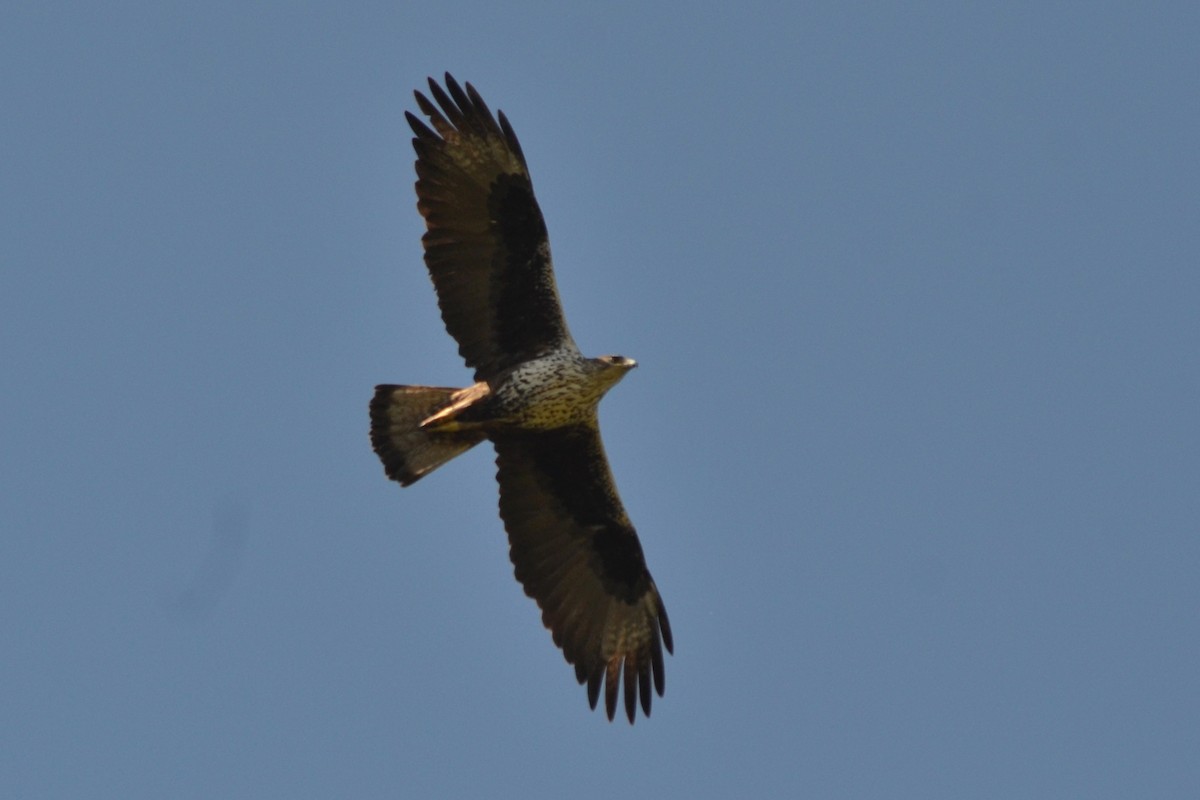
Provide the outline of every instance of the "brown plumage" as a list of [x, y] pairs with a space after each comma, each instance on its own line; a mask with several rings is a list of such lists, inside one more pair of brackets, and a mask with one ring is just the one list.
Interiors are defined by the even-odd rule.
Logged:
[[372, 443], [389, 476], [406, 486], [487, 437], [496, 447], [501, 516], [507, 530], [516, 577], [542, 610], [542, 618], [595, 708], [603, 686], [607, 716], [614, 718], [622, 685], [626, 715], [632, 724], [639, 703], [648, 717], [653, 689], [661, 696], [664, 688], [663, 645], [671, 653], [673, 642], [665, 608], [646, 566], [638, 537], [621, 503], [603, 448], [596, 412], [599, 401], [636, 363], [620, 356], [582, 357], [567, 328], [555, 285], [547, 233], [519, 143], [503, 113], [495, 118], [470, 83], [462, 87], [447, 73], [444, 89], [430, 78], [432, 101], [418, 91], [415, 100], [433, 128], [412, 114], [405, 114], [415, 134], [418, 209], [426, 222], [425, 261], [436, 290], [443, 319], [467, 365], [475, 370], [476, 384], [465, 389], [380, 385], [370, 405]]

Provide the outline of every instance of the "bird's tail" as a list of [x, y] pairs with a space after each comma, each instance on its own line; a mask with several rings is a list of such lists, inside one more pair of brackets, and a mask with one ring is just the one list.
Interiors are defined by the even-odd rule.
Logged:
[[466, 405], [464, 396], [473, 390], [421, 386], [379, 385], [370, 404], [371, 436], [373, 448], [383, 463], [388, 476], [406, 486], [483, 440], [484, 435], [479, 429], [447, 431], [436, 426], [421, 427], [423, 423], [439, 412], [447, 412], [459, 404]]

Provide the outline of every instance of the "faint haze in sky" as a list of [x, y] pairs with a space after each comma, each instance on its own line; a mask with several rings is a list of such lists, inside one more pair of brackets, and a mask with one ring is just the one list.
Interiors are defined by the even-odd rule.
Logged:
[[[459, 796], [610, 797], [617, 785], [642, 796], [879, 798], [1200, 797], [1198, 645], [1200, 477], [1200, 225], [1199, 11], [1192, 4], [802, 5], [267, 4], [29, 4], [0, 12], [0, 365], [0, 528], [0, 796], [13, 797], [205, 798]], [[570, 328], [585, 353], [624, 353], [642, 365], [603, 401], [600, 421], [618, 485], [669, 611], [676, 647], [651, 718], [631, 728], [595, 714], [513, 576], [497, 508], [492, 454], [482, 445], [407, 490], [387, 481], [367, 439], [367, 404], [377, 382], [462, 385], [470, 378], [442, 324], [422, 262], [406, 111], [425, 78], [447, 70], [472, 83], [518, 132], [548, 224]]]

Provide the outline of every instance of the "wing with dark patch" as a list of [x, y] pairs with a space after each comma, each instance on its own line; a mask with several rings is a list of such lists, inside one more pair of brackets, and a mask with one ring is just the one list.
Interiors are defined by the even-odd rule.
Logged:
[[443, 319], [468, 366], [475, 368], [476, 380], [484, 380], [511, 366], [567, 344], [574, 346], [564, 320], [553, 275], [546, 225], [535, 198], [522, 150], [503, 112], [497, 121], [470, 83], [464, 89], [447, 73], [445, 91], [430, 77], [429, 87], [436, 104], [419, 92], [414, 93], [420, 110], [431, 119], [432, 129], [411, 113], [405, 113], [415, 135], [418, 207], [428, 226], [423, 239], [425, 260], [436, 289]]
[[596, 425], [542, 431], [494, 434], [500, 489], [500, 512], [507, 530], [516, 577], [541, 608], [543, 620], [581, 683], [587, 683], [590, 704], [595, 707], [603, 684], [608, 719], [615, 715], [618, 691], [623, 683], [625, 712], [632, 724], [638, 702], [648, 717], [651, 707], [651, 684], [661, 697], [664, 689], [663, 644], [669, 653], [674, 648], [666, 611], [646, 565], [638, 538], [619, 500]]

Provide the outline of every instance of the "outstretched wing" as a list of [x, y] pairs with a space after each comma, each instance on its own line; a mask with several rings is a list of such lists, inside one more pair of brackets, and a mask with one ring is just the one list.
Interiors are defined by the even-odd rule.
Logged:
[[595, 708], [603, 682], [608, 718], [614, 717], [619, 687], [623, 682], [625, 711], [632, 724], [639, 701], [647, 717], [651, 708], [651, 680], [660, 697], [664, 689], [663, 644], [670, 653], [674, 648], [665, 608], [645, 563], [640, 543], [618, 497], [594, 418], [590, 425], [544, 431], [518, 431], [494, 434], [500, 489], [500, 511], [510, 539], [510, 554], [518, 580], [541, 607], [543, 620], [568, 662], [574, 665], [579, 683], [587, 683], [590, 705]]
[[484, 380], [511, 366], [565, 346], [574, 347], [562, 313], [553, 273], [546, 225], [535, 198], [522, 150], [503, 112], [498, 123], [470, 82], [464, 90], [447, 72], [444, 91], [431, 77], [428, 84], [436, 105], [420, 92], [414, 93], [420, 110], [429, 117], [433, 130], [408, 111], [406, 117], [415, 134], [418, 210], [426, 220], [425, 261], [436, 288], [443, 319], [468, 366], [475, 369], [476, 380]]

